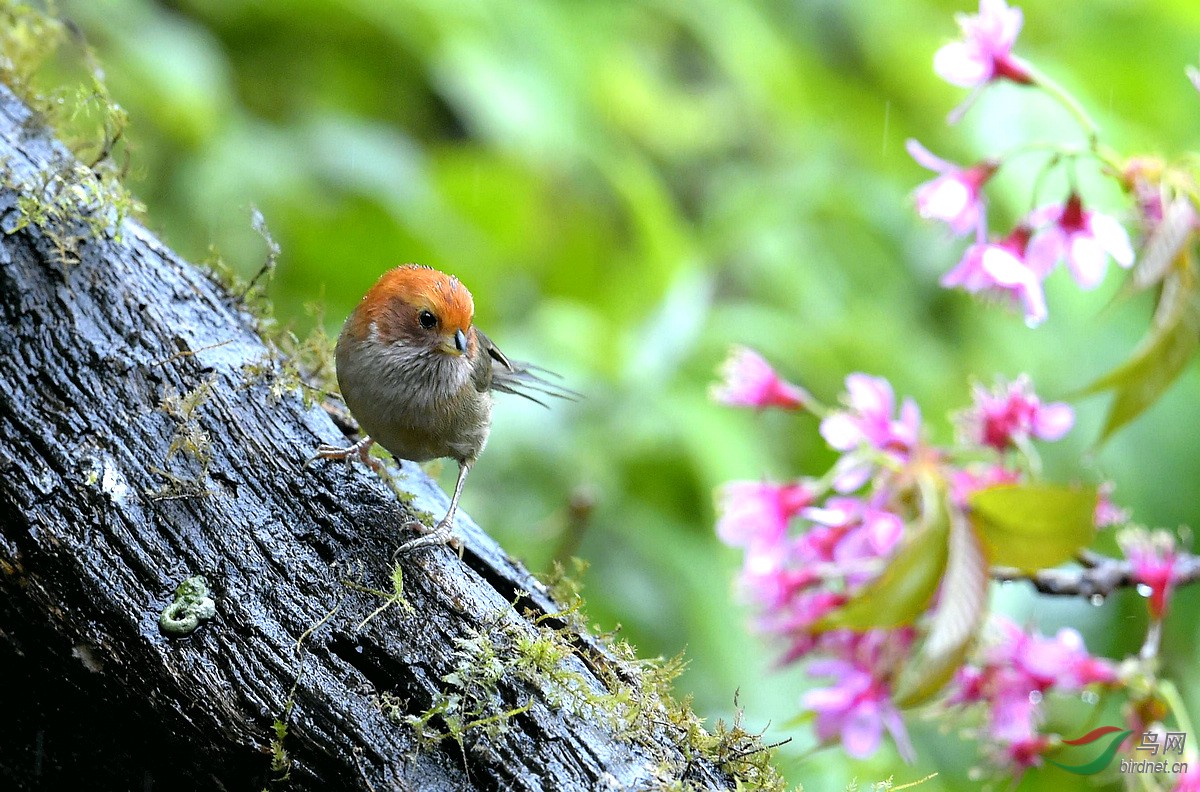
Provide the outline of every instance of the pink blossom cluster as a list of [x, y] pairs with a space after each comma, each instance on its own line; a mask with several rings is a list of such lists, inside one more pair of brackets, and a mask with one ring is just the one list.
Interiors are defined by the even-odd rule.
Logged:
[[893, 701], [890, 684], [883, 670], [894, 667], [910, 649], [916, 633], [910, 627], [893, 630], [875, 630], [860, 634], [845, 630], [826, 633], [820, 639], [820, 650], [828, 657], [811, 662], [806, 671], [812, 677], [832, 677], [833, 683], [827, 687], [810, 689], [802, 698], [802, 705], [814, 713], [816, 734], [823, 743], [840, 740], [848, 754], [856, 758], [866, 758], [875, 753], [885, 731], [890, 734], [902, 758], [909, 762], [915, 761], [915, 754], [900, 713]]
[[1132, 577], [1146, 592], [1150, 615], [1156, 620], [1161, 620], [1165, 614], [1170, 596], [1180, 575], [1173, 535], [1161, 530], [1151, 532], [1141, 528], [1128, 528], [1117, 536], [1118, 543], [1132, 567]]
[[1127, 232], [1114, 217], [1085, 208], [1079, 193], [1071, 193], [1063, 203], [1051, 203], [1037, 208], [1004, 237], [990, 240], [986, 232], [985, 205], [981, 187], [995, 170], [995, 164], [985, 163], [962, 169], [937, 159], [915, 141], [909, 141], [910, 152], [922, 164], [943, 174], [918, 188], [916, 194], [917, 210], [924, 217], [943, 221], [958, 235], [973, 229], [975, 237], [957, 265], [944, 275], [940, 283], [946, 287], [958, 287], [972, 293], [999, 297], [1020, 307], [1029, 325], [1039, 325], [1048, 315], [1043, 283], [1062, 261], [1082, 289], [1093, 289], [1102, 283], [1110, 257], [1125, 269], [1133, 266], [1134, 254]]
[[1020, 9], [1009, 8], [1003, 0], [980, 0], [979, 15], [960, 14], [956, 17], [963, 35], [962, 40], [945, 45], [935, 54], [934, 69], [937, 74], [951, 84], [968, 88], [979, 88], [998, 80], [1005, 79], [1026, 85], [1033, 81], [1027, 65], [1013, 55], [1012, 50], [1023, 23], [1023, 15]]
[[759, 409], [770, 407], [789, 409], [803, 409], [810, 400], [809, 395], [801, 388], [781, 378], [760, 354], [746, 347], [736, 347], [723, 365], [722, 382], [713, 387], [710, 395], [715, 401], [733, 406], [747, 406]]
[[1043, 404], [1033, 391], [1028, 376], [1022, 375], [1011, 383], [1000, 385], [990, 392], [977, 384], [973, 389], [974, 406], [962, 415], [961, 422], [968, 441], [977, 445], [989, 447], [1002, 452], [1021, 445], [1033, 438], [1048, 441], [1060, 440], [1074, 424], [1074, 412], [1070, 406], [1062, 402]]
[[[822, 479], [734, 481], [719, 490], [717, 532], [722, 541], [745, 552], [736, 588], [753, 608], [755, 628], [780, 640], [784, 664], [810, 657], [809, 675], [833, 678], [829, 686], [810, 691], [801, 702], [816, 714], [816, 732], [823, 741], [839, 740], [851, 756], [867, 756], [876, 750], [884, 733], [890, 734], [902, 756], [911, 756], [911, 747], [892, 694], [893, 677], [916, 635], [913, 627], [859, 632], [830, 626], [826, 620], [880, 574], [905, 540], [909, 526], [921, 522], [919, 477], [941, 477], [954, 505], [963, 509], [972, 491], [995, 484], [1021, 482], [1026, 476], [1019, 453], [1032, 440], [1057, 440], [1067, 433], [1075, 418], [1069, 405], [1040, 401], [1026, 376], [992, 389], [974, 388], [974, 404], [960, 415], [960, 448], [935, 447], [923, 438], [920, 410], [911, 398], [898, 399], [888, 380], [856, 372], [846, 377], [846, 390], [839, 408], [826, 410], [806, 395], [807, 408], [821, 412], [820, 434], [840, 456]], [[782, 378], [763, 358], [744, 349], [735, 349], [713, 394], [726, 404], [759, 409], [773, 405]], [[738, 363], [753, 354], [753, 366]]]
[[[822, 745], [840, 744], [851, 757], [874, 755], [888, 735], [903, 759], [912, 760], [913, 751], [898, 702], [920, 698], [911, 685], [923, 659], [943, 663], [926, 685], [945, 681], [983, 619], [980, 597], [958, 610], [946, 605], [954, 594], [985, 584], [987, 562], [1021, 565], [1024, 557], [995, 542], [1026, 529], [1027, 503], [1054, 503], [1031, 480], [1039, 466], [1034, 443], [1062, 440], [1076, 422], [1071, 406], [1038, 398], [1027, 376], [971, 389], [972, 405], [958, 414], [955, 444], [935, 445], [923, 434], [922, 413], [912, 398], [899, 398], [886, 378], [851, 373], [838, 406], [828, 409], [749, 348], [734, 349], [712, 394], [716, 401], [737, 407], [808, 412], [820, 418], [820, 435], [838, 457], [821, 477], [730, 482], [718, 493], [718, 536], [743, 554], [736, 588], [753, 610], [754, 627], [780, 644], [782, 665], [806, 661], [808, 676], [822, 680], [801, 697]], [[1033, 143], [963, 165], [940, 157], [915, 140], [906, 142], [911, 157], [934, 174], [913, 192], [917, 213], [966, 241], [961, 260], [940, 279], [943, 286], [1007, 302], [1033, 327], [1047, 319], [1046, 281], [1061, 265], [1081, 290], [1100, 287], [1111, 263], [1130, 269], [1136, 258], [1128, 231], [1081, 190], [1076, 162], [1093, 159], [1130, 199], [1151, 252], [1139, 275], [1151, 273], [1200, 228], [1193, 197], [1171, 187], [1164, 164], [1153, 159], [1121, 161], [1099, 143], [1098, 131], [1078, 102], [1014, 52], [1024, 15], [1004, 0], [980, 0], [978, 13], [957, 16], [961, 36], [935, 53], [934, 72], [971, 93], [951, 115], [952, 124], [990, 87], [1002, 83], [1038, 90], [1058, 101], [1079, 123], [1087, 142], [1074, 148]], [[975, 664], [958, 667], [942, 705], [952, 710], [983, 709], [982, 737], [999, 766], [1018, 771], [1037, 765], [1062, 742], [1043, 725], [1042, 704], [1049, 696], [1125, 686], [1135, 726], [1163, 721], [1163, 703], [1137, 689], [1152, 689], [1161, 623], [1175, 586], [1195, 575], [1190, 557], [1179, 558], [1172, 534], [1127, 527], [1117, 537], [1132, 579], [1146, 598], [1153, 624], [1140, 656], [1120, 665], [1089, 654], [1078, 631], [1067, 628], [1050, 637], [995, 618], [993, 639], [975, 653]], [[989, 227], [988, 194], [1000, 168], [1030, 151], [1049, 152], [1036, 184], [1067, 185], [1049, 196], [1035, 188], [1027, 211], [1007, 230]], [[1101, 485], [1092, 521], [1097, 529], [1128, 525], [1129, 515], [1112, 502], [1110, 485]], [[948, 531], [948, 561], [940, 562], [941, 588], [935, 592], [923, 543]], [[899, 570], [918, 570], [910, 579], [928, 581], [901, 593]], [[1195, 772], [1176, 779], [1179, 789], [1198, 789]], [[1088, 528], [1072, 524], [1071, 548], [1079, 547]], [[957, 619], [958, 637], [946, 639], [946, 624]], [[896, 698], [902, 668], [904, 696]], [[1043, 525], [1028, 536], [1047, 536]]]
[[844, 454], [835, 468], [834, 488], [840, 492], [851, 492], [863, 486], [880, 465], [903, 466], [909, 462], [918, 445], [921, 418], [919, 408], [911, 398], [906, 398], [901, 404], [897, 415], [893, 388], [885, 379], [857, 373], [846, 377], [847, 396], [846, 408], [829, 413], [821, 422], [820, 433], [830, 447]]
[[1113, 662], [1089, 654], [1078, 631], [1065, 627], [1052, 638], [1026, 631], [1008, 619], [997, 617], [992, 620], [996, 631], [995, 640], [984, 650], [981, 664], [964, 666], [957, 672], [948, 702], [952, 706], [965, 706], [981, 703], [986, 704], [986, 742], [992, 746], [1000, 763], [1021, 768], [1041, 764], [1042, 755], [1054, 742], [1039, 730], [1040, 706], [1045, 696], [1053, 692], [1077, 692], [1088, 686], [1115, 685], [1119, 679]]
[[[1020, 307], [1029, 326], [1039, 325], [1048, 315], [1043, 282], [1062, 261], [1082, 289], [1093, 289], [1102, 282], [1110, 258], [1126, 269], [1132, 266], [1135, 257], [1127, 232], [1115, 218], [1087, 207], [1079, 193], [1072, 189], [1063, 201], [1044, 204], [1033, 210], [1004, 236], [988, 237], [984, 187], [1003, 164], [1003, 159], [989, 159], [964, 167], [937, 157], [914, 139], [906, 144], [913, 159], [938, 175], [914, 190], [917, 212], [924, 218], [944, 222], [955, 236], [974, 236], [959, 263], [942, 278], [941, 285], [1003, 300]], [[1030, 67], [1011, 53], [1022, 23], [1021, 10], [1008, 7], [1003, 0], [980, 0], [979, 15], [959, 15], [963, 39], [941, 47], [934, 57], [934, 71], [953, 85], [975, 88], [975, 93], [953, 117], [961, 114], [983, 88], [1000, 81], [1039, 85]]]

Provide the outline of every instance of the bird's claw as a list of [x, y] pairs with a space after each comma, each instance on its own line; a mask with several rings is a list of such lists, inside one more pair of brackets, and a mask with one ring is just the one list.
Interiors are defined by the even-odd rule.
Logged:
[[394, 560], [412, 551], [423, 548], [447, 545], [461, 554], [462, 548], [462, 541], [453, 531], [453, 524], [444, 519], [432, 528], [427, 527], [422, 523], [415, 521], [407, 523], [405, 527], [415, 530], [422, 535], [399, 546], [392, 556]]
[[374, 441], [371, 437], [365, 437], [347, 447], [341, 447], [328, 444], [320, 444], [314, 454], [302, 465], [301, 470], [307, 469], [315, 461], [327, 459], [345, 461], [348, 465], [352, 458], [356, 457], [375, 472], [381, 472], [384, 468], [383, 462], [369, 454]]

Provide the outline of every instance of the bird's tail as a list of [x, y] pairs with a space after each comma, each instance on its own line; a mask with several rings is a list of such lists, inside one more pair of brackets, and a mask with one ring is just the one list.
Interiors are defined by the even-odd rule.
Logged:
[[540, 397], [548, 397], [576, 401], [582, 398], [582, 394], [565, 387], [555, 380], [562, 379], [558, 374], [533, 364], [514, 360], [506, 360], [507, 366], [502, 365], [494, 367], [491, 388], [496, 391], [517, 395], [543, 406], [549, 407]]

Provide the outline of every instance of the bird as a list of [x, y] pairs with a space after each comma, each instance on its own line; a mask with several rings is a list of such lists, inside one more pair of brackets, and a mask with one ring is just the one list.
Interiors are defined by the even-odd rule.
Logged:
[[343, 400], [365, 434], [347, 448], [322, 444], [304, 466], [321, 459], [351, 460], [354, 456], [378, 471], [380, 462], [368, 454], [376, 442], [397, 458], [420, 462], [441, 458], [452, 458], [460, 467], [446, 516], [431, 528], [415, 523], [422, 535], [398, 547], [396, 556], [424, 547], [459, 545], [452, 528], [465, 481], [488, 441], [492, 419], [493, 392], [513, 394], [548, 407], [540, 396], [576, 400], [580, 394], [557, 383], [558, 375], [530, 363], [509, 359], [474, 322], [473, 294], [457, 278], [425, 265], [405, 264], [384, 272], [347, 317], [336, 344], [336, 375]]

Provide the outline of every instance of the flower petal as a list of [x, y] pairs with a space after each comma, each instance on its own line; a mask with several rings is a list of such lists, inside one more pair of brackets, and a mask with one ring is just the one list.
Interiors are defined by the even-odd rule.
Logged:
[[844, 748], [850, 756], [861, 759], [869, 757], [878, 749], [883, 729], [883, 723], [876, 703], [872, 701], [864, 701], [854, 708], [843, 728], [842, 735]]
[[964, 233], [974, 227], [977, 212], [971, 191], [962, 180], [951, 175], [937, 178], [918, 187], [915, 194], [918, 213], [922, 218], [945, 221], [950, 224], [956, 233]]
[[1033, 434], [1042, 440], [1055, 441], [1060, 439], [1069, 432], [1074, 423], [1075, 417], [1073, 409], [1067, 404], [1059, 402], [1043, 405], [1037, 410], [1034, 417]]
[[987, 81], [992, 75], [991, 63], [983, 58], [978, 49], [967, 42], [958, 41], [947, 44], [938, 49], [934, 56], [933, 69], [936, 74], [950, 84], [967, 88], [979, 85]]
[[1087, 233], [1077, 233], [1070, 236], [1066, 258], [1068, 267], [1079, 286], [1086, 290], [1094, 289], [1102, 283], [1107, 267], [1107, 254], [1097, 239]]
[[849, 413], [842, 411], [830, 413], [820, 424], [819, 431], [829, 446], [840, 451], [847, 451], [856, 447], [864, 437], [853, 417]]
[[1023, 24], [1023, 11], [1019, 8], [1009, 8], [1004, 0], [980, 0], [979, 32], [987, 37], [987, 42], [996, 54], [1007, 54], [1013, 46]]
[[1064, 257], [1065, 241], [1064, 234], [1056, 227], [1051, 227], [1042, 231], [1033, 237], [1026, 250], [1025, 260], [1028, 268], [1041, 278], [1048, 276], [1060, 260]]
[[1092, 234], [1098, 242], [1121, 267], [1128, 268], [1133, 264], [1135, 256], [1126, 229], [1114, 218], [1108, 215], [1093, 212], [1088, 219], [1088, 224]]
[[903, 533], [903, 521], [896, 515], [890, 512], [878, 511], [871, 514], [867, 519], [864, 525], [868, 532], [870, 547], [878, 556], [884, 556], [890, 553], [898, 543]]
[[846, 376], [846, 384], [851, 406], [865, 417], [876, 418], [881, 417], [888, 419], [893, 411], [894, 401], [894, 393], [890, 384], [885, 378], [856, 373]]
[[936, 156], [914, 138], [909, 138], [905, 144], [908, 152], [919, 165], [938, 173], [943, 173], [955, 170], [959, 167]]
[[1032, 279], [1032, 273], [1029, 267], [1019, 258], [1007, 249], [994, 245], [988, 245], [982, 252], [980, 264], [981, 269], [991, 277], [997, 285], [1006, 286], [1016, 286], [1024, 284]]
[[874, 469], [873, 464], [868, 460], [852, 455], [844, 456], [835, 463], [833, 488], [840, 493], [851, 493], [861, 488], [869, 479]]
[[967, 249], [957, 265], [942, 276], [939, 284], [946, 288], [960, 287], [969, 292], [977, 292], [992, 285], [992, 279], [982, 270], [982, 256], [985, 246], [978, 244], [971, 246]]
[[897, 710], [886, 701], [881, 707], [881, 718], [896, 744], [898, 752], [903, 760], [910, 765], [916, 760], [915, 750], [908, 735], [902, 718]]

